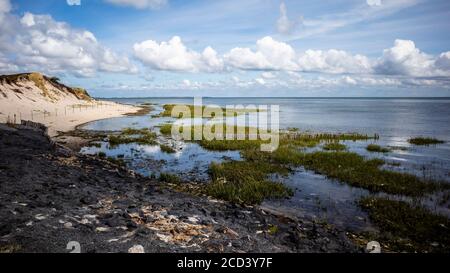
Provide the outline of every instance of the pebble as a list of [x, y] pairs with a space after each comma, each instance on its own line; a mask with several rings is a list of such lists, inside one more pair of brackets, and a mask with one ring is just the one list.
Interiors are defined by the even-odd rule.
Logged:
[[134, 245], [134, 246], [128, 249], [128, 253], [145, 253], [144, 247], [141, 245]]

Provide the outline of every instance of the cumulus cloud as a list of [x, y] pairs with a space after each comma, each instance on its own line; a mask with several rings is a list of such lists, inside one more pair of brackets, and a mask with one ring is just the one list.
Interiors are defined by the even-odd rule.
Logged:
[[106, 72], [135, 73], [137, 69], [129, 60], [126, 56], [122, 56], [105, 47], [98, 42], [93, 33], [85, 30], [75, 29], [63, 22], [55, 21], [50, 15], [37, 15], [27, 12], [21, 17], [10, 14], [6, 14], [9, 20], [5, 20], [4, 24], [0, 24], [0, 48], [10, 56], [10, 63], [17, 65], [26, 70], [37, 70], [52, 73], [66, 72], [81, 76], [93, 76], [97, 71]]
[[180, 37], [175, 36], [167, 42], [163, 42], [159, 43], [152, 40], [147, 40], [140, 43], [136, 43], [133, 47], [135, 56], [144, 64], [158, 70], [162, 70], [188, 72], [215, 72], [222, 71], [224, 68], [223, 60], [218, 55], [216, 51], [210, 47], [205, 48], [202, 53], [197, 52], [189, 49], [184, 45]]
[[11, 10], [11, 4], [9, 0], [0, 0], [0, 15], [6, 13], [10, 12]]
[[115, 5], [124, 6], [129, 6], [133, 7], [137, 9], [156, 9], [161, 7], [167, 4], [167, 0], [104, 0], [107, 2]]
[[393, 75], [399, 75], [419, 77], [427, 77], [450, 76], [450, 69], [449, 62], [450, 52], [441, 53], [438, 57], [434, 57], [423, 52], [418, 49], [413, 41], [409, 40], [404, 40], [396, 39], [393, 47], [384, 50], [381, 58], [379, 58], [374, 68], [378, 74]]
[[381, 6], [382, 2], [381, 4], [381, 0], [368, 0], [366, 1], [369, 6]]
[[295, 57], [296, 55], [294, 49], [289, 45], [285, 43], [276, 41], [268, 36], [258, 40], [256, 44], [257, 50], [253, 51], [248, 48], [234, 48], [229, 53], [225, 54], [224, 58], [231, 66], [242, 69], [255, 70], [295, 70], [299, 68], [295, 61]]
[[232, 69], [256, 71], [260, 70], [264, 71], [261, 76], [262, 79], [271, 79], [274, 75], [269, 71], [306, 72], [333, 74], [388, 75], [418, 77], [445, 77], [450, 76], [450, 52], [445, 52], [437, 56], [431, 56], [420, 51], [415, 45], [413, 41], [405, 40], [396, 40], [393, 47], [384, 50], [381, 57], [376, 59], [370, 59], [363, 55], [350, 53], [345, 51], [333, 49], [327, 50], [307, 50], [303, 52], [296, 52], [289, 44], [275, 40], [268, 36], [257, 41], [254, 49], [238, 47], [233, 48], [223, 55], [219, 55], [213, 48], [207, 47], [201, 53], [188, 49], [183, 43], [179, 37], [175, 36], [167, 42], [159, 42], [148, 40], [134, 45], [134, 54], [143, 64], [158, 70], [189, 72], [215, 72], [228, 71]]
[[281, 1], [280, 6], [280, 17], [277, 21], [276, 28], [277, 26], [277, 31], [282, 34], [289, 34], [293, 32], [295, 28], [298, 24], [298, 22], [293, 21], [288, 18], [286, 5], [284, 1]]
[[308, 50], [298, 59], [300, 71], [311, 72], [321, 72], [338, 74], [341, 73], [370, 73], [372, 69], [371, 68], [371, 64], [368, 58], [364, 56], [360, 55], [352, 55], [344, 51], [332, 49], [327, 51], [315, 50]]
[[77, 6], [81, 5], [81, 0], [67, 0], [67, 4], [71, 6], [77, 5]]

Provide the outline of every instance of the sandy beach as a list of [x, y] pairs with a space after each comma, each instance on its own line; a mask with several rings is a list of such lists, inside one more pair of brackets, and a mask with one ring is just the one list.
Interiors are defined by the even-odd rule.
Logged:
[[15, 79], [4, 77], [0, 85], [0, 123], [19, 123], [23, 120], [29, 120], [47, 125], [49, 134], [52, 138], [60, 132], [64, 132], [72, 130], [78, 125], [95, 120], [121, 116], [125, 114], [136, 112], [141, 108], [108, 101], [96, 100], [90, 97], [84, 89], [68, 87], [57, 82], [53, 82], [46, 77], [38, 73], [33, 73], [29, 74], [23, 74], [20, 79]]
[[58, 105], [49, 104], [45, 105], [36, 105], [30, 104], [17, 106], [6, 101], [0, 100], [1, 113], [0, 116], [0, 122], [5, 124], [8, 120], [11, 122], [20, 123], [20, 120], [29, 120], [45, 124], [49, 129], [49, 134], [51, 137], [55, 136], [60, 132], [66, 132], [75, 129], [76, 126], [92, 121], [102, 119], [116, 117], [135, 112], [140, 109], [137, 107], [110, 102], [104, 101], [97, 101], [87, 102], [82, 104], [58, 103]]

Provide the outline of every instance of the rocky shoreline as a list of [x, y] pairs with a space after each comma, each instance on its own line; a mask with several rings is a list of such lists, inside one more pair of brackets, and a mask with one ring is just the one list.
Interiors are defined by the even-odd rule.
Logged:
[[105, 160], [91, 156], [82, 155], [54, 142], [41, 131], [20, 126], [12, 127], [0, 125], [0, 252], [70, 252], [66, 248], [70, 241], [80, 242], [81, 252], [125, 252], [139, 244], [145, 252], [359, 252], [363, 250], [352, 242], [344, 231], [335, 230], [325, 224], [292, 219], [266, 211], [258, 207], [246, 207], [175, 191], [161, 182], [143, 177]]

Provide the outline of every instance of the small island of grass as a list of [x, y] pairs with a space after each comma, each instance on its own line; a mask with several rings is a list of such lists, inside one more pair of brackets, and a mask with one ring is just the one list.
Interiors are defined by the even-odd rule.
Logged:
[[367, 151], [371, 152], [386, 153], [390, 152], [390, 150], [388, 148], [382, 147], [379, 145], [373, 144], [369, 144], [366, 148]]
[[411, 144], [421, 146], [441, 144], [445, 143], [444, 141], [429, 137], [414, 137], [416, 138], [411, 138], [407, 141]]

